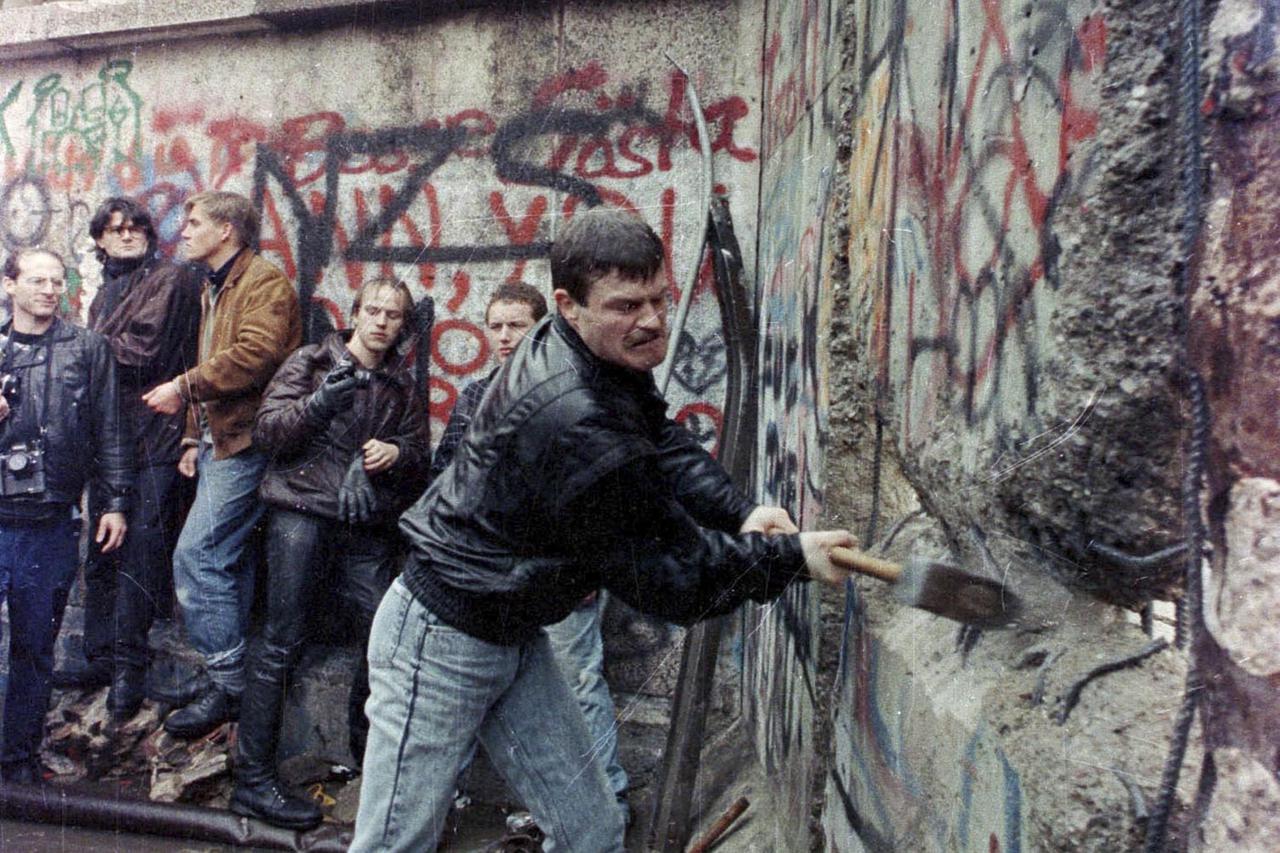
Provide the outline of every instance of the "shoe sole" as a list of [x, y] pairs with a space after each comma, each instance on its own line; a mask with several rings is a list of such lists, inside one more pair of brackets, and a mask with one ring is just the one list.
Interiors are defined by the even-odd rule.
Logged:
[[211, 727], [205, 727], [190, 729], [186, 729], [179, 727], [170, 727], [167, 723], [162, 726], [165, 732], [176, 738], [187, 740], [195, 740], [206, 736], [217, 730], [232, 720], [225, 720]]
[[229, 805], [229, 810], [236, 815], [261, 821], [275, 827], [300, 831], [307, 831], [320, 825], [323, 821], [323, 817], [314, 821], [288, 821], [274, 820], [268, 817], [255, 808], [239, 802], [233, 799]]

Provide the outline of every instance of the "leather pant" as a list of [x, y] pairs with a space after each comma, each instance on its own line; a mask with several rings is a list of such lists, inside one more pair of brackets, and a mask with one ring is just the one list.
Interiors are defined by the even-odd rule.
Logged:
[[[308, 615], [323, 584], [335, 575], [346, 603], [344, 609], [361, 639], [361, 654], [349, 697], [348, 720], [354, 749], [361, 749], [368, 724], [362, 707], [369, 694], [366, 647], [373, 616], [393, 577], [398, 536], [388, 528], [352, 526], [311, 514], [272, 508], [269, 514], [266, 545], [267, 567], [267, 618], [261, 639], [249, 656], [246, 688], [241, 700], [236, 767], [238, 782], [253, 786], [276, 777], [276, 750], [289, 674], [303, 647]], [[337, 569], [336, 573], [326, 572], [326, 567]]]

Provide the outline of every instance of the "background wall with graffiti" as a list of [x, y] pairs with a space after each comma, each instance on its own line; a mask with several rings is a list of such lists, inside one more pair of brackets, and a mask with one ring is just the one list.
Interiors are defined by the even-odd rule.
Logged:
[[[98, 202], [115, 193], [141, 197], [152, 208], [165, 248], [177, 252], [185, 197], [202, 190], [226, 189], [252, 196], [262, 213], [261, 251], [288, 274], [309, 306], [307, 337], [346, 325], [353, 288], [371, 276], [393, 273], [435, 304], [430, 346], [430, 416], [437, 437], [460, 390], [493, 364], [481, 331], [483, 307], [494, 286], [521, 279], [550, 291], [545, 254], [561, 223], [583, 206], [612, 205], [640, 211], [665, 240], [672, 301], [691, 285], [703, 221], [698, 207], [703, 161], [685, 79], [666, 54], [690, 73], [707, 119], [718, 190], [727, 192], [748, 265], [754, 263], [759, 127], [758, 24], [728, 0], [711, 3], [673, 2], [647, 9], [597, 8], [592, 4], [512, 5], [500, 14], [452, 13], [421, 21], [282, 34], [193, 40], [71, 59], [6, 61], [0, 71], [0, 249], [44, 244], [66, 252], [71, 266], [68, 311], [82, 316], [101, 277], [86, 227]], [[717, 446], [724, 389], [724, 348], [709, 264], [702, 268], [670, 388], [671, 412], [711, 450]], [[617, 606], [613, 621], [614, 684], [625, 690], [662, 692], [670, 683], [649, 678], [655, 660], [668, 660], [679, 632]]]
[[[483, 16], [459, 15], [412, 27], [184, 43], [69, 61], [6, 62], [0, 74], [0, 240], [6, 248], [44, 243], [69, 252], [73, 268], [70, 309], [83, 310], [99, 276], [86, 232], [88, 215], [101, 199], [116, 193], [140, 196], [151, 206], [166, 245], [175, 249], [185, 197], [203, 189], [229, 189], [253, 196], [263, 214], [262, 253], [284, 269], [310, 304], [309, 335], [345, 324], [352, 287], [378, 273], [393, 273], [435, 301], [436, 325], [431, 347], [433, 428], [440, 429], [459, 387], [485, 370], [489, 355], [478, 329], [484, 302], [494, 285], [520, 279], [545, 287], [550, 281], [543, 258], [560, 222], [582, 205], [612, 204], [641, 211], [666, 240], [673, 297], [690, 283], [699, 221], [696, 206], [701, 157], [683, 78], [663, 55], [664, 48], [694, 74], [710, 128], [717, 175], [748, 230], [755, 201], [758, 121], [751, 120], [756, 68], [736, 58], [737, 9], [732, 3], [700, 4], [687, 32], [660, 32], [642, 18], [594, 13], [585, 5]], [[704, 275], [675, 378], [675, 396], [691, 426], [713, 446], [724, 370], [717, 315]], [[701, 39], [703, 29], [726, 34], [722, 39]]]

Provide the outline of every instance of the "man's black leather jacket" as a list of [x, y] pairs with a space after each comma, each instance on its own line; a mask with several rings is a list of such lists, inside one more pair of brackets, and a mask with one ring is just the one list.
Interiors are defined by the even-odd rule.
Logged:
[[726, 473], [681, 426], [672, 421], [649, 373], [638, 373], [598, 360], [561, 316], [554, 315], [537, 324], [498, 372], [452, 462], [399, 523], [415, 555], [404, 577], [409, 590], [445, 623], [491, 643], [514, 644], [533, 638], [540, 626], [561, 620], [590, 592], [604, 586], [637, 609], [685, 624], [729, 611], [748, 598], [764, 601], [777, 595], [805, 569], [798, 537], [736, 533], [754, 505], [733, 487]]
[[[126, 424], [122, 421], [115, 362], [107, 340], [95, 332], [55, 319], [47, 334], [51, 335], [52, 366], [46, 365], [50, 349], [42, 344], [13, 350], [13, 364], [5, 364], [3, 372], [18, 375], [21, 385], [20, 399], [0, 425], [0, 452], [8, 451], [15, 443], [33, 440], [38, 436], [47, 376], [51, 378], [44, 460], [46, 488], [40, 501], [51, 504], [77, 504], [87, 480], [92, 478], [104, 512], [126, 512], [134, 475], [133, 451]], [[0, 352], [4, 352], [11, 328], [11, 320], [0, 327]]]
[[266, 390], [254, 424], [253, 443], [271, 454], [271, 461], [258, 492], [267, 505], [334, 519], [338, 518], [338, 492], [351, 460], [370, 437], [396, 445], [401, 453], [393, 467], [370, 477], [378, 497], [378, 508], [368, 524], [392, 525], [401, 512], [421, 495], [427, 481], [429, 440], [425, 404], [417, 397], [409, 371], [398, 358], [370, 372], [369, 386], [357, 389], [351, 406], [317, 428], [304, 414], [306, 402], [340, 360], [353, 358], [346, 348], [352, 334], [350, 329], [332, 333], [320, 343], [295, 350], [279, 369]]

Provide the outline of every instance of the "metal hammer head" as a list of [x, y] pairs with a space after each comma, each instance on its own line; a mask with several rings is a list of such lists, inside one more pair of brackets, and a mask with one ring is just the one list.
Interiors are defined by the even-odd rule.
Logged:
[[913, 556], [904, 566], [903, 572], [894, 587], [894, 595], [902, 603], [983, 629], [1004, 628], [1016, 621], [1020, 612], [1020, 603], [1016, 596], [999, 582], [969, 573], [948, 564]]

